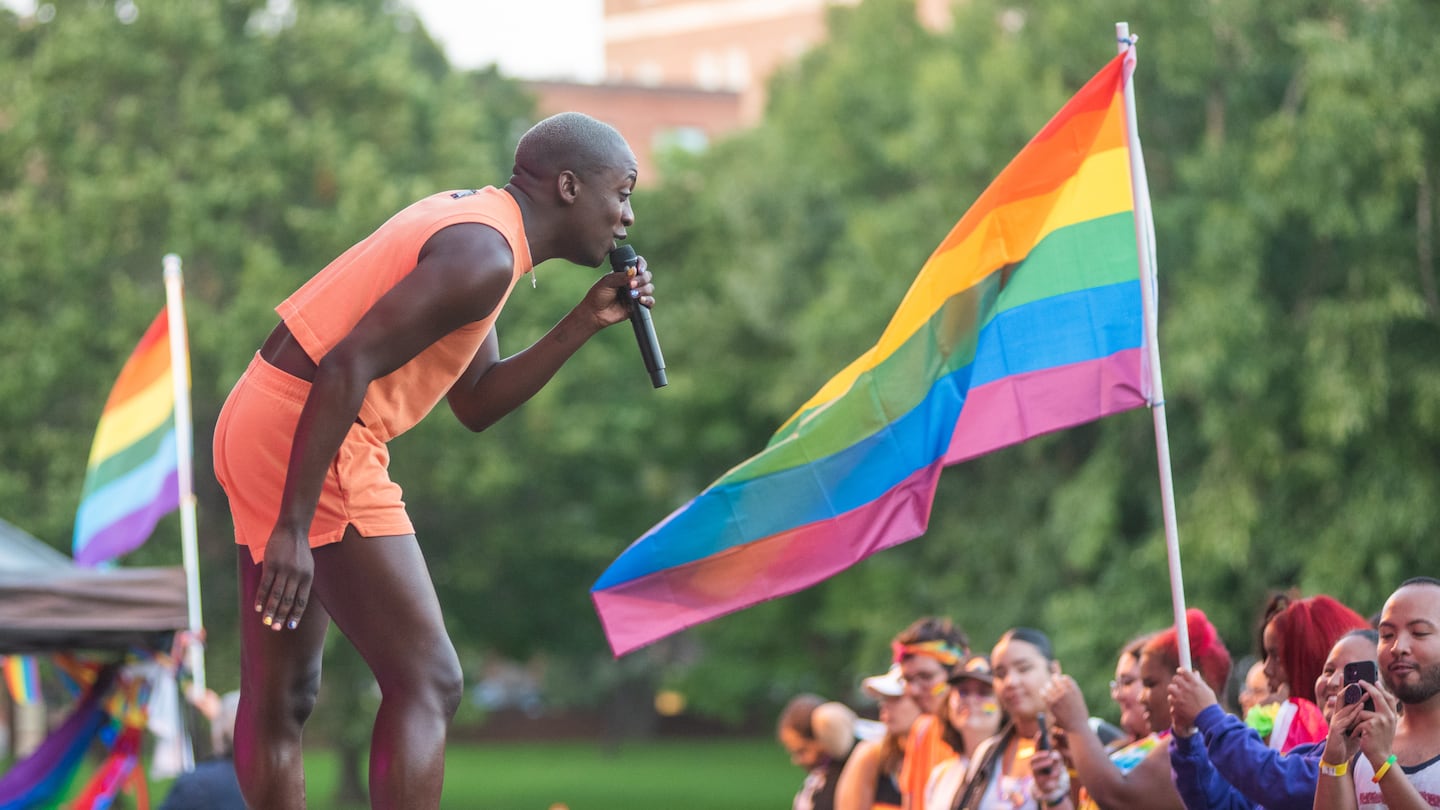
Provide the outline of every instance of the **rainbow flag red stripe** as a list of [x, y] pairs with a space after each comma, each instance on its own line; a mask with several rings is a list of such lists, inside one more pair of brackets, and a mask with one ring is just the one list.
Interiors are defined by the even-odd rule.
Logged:
[[160, 518], [179, 507], [179, 495], [171, 353], [167, 313], [161, 310], [122, 369], [104, 407], [91, 451], [73, 537], [73, 554], [77, 564], [94, 565], [134, 550], [147, 540]]
[[779, 429], [761, 453], [738, 465], [631, 545], [594, 584], [591, 596], [617, 656], [711, 618], [808, 587], [876, 552], [925, 533], [939, 473], [944, 467], [1040, 435], [1144, 404], [1142, 308], [1123, 95], [1127, 57], [1119, 56], [1091, 79], [997, 177], [929, 258], [877, 343], [826, 384]]

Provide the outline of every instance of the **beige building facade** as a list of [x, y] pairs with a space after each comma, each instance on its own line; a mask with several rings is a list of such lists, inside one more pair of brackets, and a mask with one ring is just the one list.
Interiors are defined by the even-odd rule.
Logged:
[[[576, 109], [616, 125], [629, 140], [640, 161], [642, 179], [654, 179], [655, 153], [671, 147], [700, 149], [727, 132], [759, 122], [765, 108], [765, 86], [775, 70], [826, 39], [826, 12], [834, 5], [854, 6], [861, 0], [605, 0], [603, 21], [605, 81], [598, 85], [562, 82], [528, 82], [544, 114]], [[937, 28], [948, 26], [950, 0], [916, 0], [916, 13], [925, 24]]]

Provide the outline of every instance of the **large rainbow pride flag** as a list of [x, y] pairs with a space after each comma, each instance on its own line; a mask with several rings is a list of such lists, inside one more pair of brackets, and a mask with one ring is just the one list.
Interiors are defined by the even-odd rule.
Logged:
[[167, 311], [161, 310], [122, 369], [104, 407], [91, 450], [73, 537], [73, 556], [79, 565], [95, 565], [133, 550], [146, 542], [160, 518], [179, 507], [177, 437], [174, 416], [175, 401]]
[[690, 626], [812, 585], [876, 552], [924, 534], [942, 468], [1039, 435], [1145, 404], [1146, 373], [1142, 296], [1123, 88], [1134, 65], [1132, 50], [1115, 58], [1077, 93], [994, 180], [926, 262], [877, 344], [823, 386], [775, 433], [763, 451], [732, 469], [626, 549], [592, 587], [592, 598], [614, 652], [619, 656]]

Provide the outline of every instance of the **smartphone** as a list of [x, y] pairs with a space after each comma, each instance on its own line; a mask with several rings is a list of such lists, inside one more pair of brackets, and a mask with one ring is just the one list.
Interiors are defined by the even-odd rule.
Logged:
[[1375, 711], [1373, 699], [1367, 696], [1366, 692], [1358, 684], [1361, 680], [1373, 684], [1378, 684], [1378, 669], [1375, 661], [1357, 661], [1345, 665], [1343, 671], [1343, 678], [1344, 684], [1343, 699], [1344, 705], [1352, 704], [1364, 699], [1364, 711]]
[[[1052, 747], [1052, 741], [1046, 715], [1043, 711], [1037, 714], [1038, 732], [1036, 746], [1036, 751], [1049, 751]], [[1049, 776], [1050, 771], [1050, 767], [1036, 769], [1036, 774]]]

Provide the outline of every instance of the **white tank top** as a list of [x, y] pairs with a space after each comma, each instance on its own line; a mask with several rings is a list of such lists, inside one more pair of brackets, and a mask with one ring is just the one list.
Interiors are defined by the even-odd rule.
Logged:
[[[1430, 807], [1440, 807], [1440, 756], [1413, 767], [1392, 766], [1392, 769], [1400, 769]], [[1367, 757], [1362, 755], [1357, 758], [1353, 772], [1359, 810], [1380, 810], [1387, 807], [1379, 785], [1372, 782], [1374, 768]], [[1387, 774], [1386, 779], [1394, 779], [1393, 775]]]

